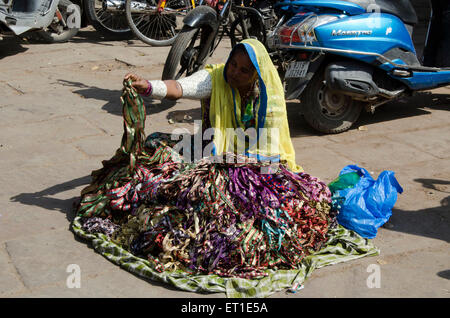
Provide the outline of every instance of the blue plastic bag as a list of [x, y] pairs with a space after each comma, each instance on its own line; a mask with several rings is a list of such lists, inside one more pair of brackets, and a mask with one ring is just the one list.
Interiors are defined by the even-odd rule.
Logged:
[[387, 222], [392, 214], [392, 209], [397, 199], [397, 193], [401, 193], [404, 191], [396, 179], [393, 171], [383, 171], [379, 176], [377, 180], [374, 180], [368, 171], [355, 165], [349, 165], [341, 170], [340, 176], [351, 173], [357, 173], [360, 177], [356, 184], [347, 187], [343, 186], [336, 186], [332, 191], [334, 202], [339, 202], [339, 212], [337, 216], [338, 223], [347, 228], [356, 232], [364, 238], [375, 238], [378, 228]]

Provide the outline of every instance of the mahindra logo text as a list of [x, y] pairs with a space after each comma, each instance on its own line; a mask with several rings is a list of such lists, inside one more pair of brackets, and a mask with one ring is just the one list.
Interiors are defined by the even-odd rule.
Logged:
[[355, 36], [366, 35], [370, 35], [372, 34], [372, 30], [333, 30], [332, 32], [332, 36]]

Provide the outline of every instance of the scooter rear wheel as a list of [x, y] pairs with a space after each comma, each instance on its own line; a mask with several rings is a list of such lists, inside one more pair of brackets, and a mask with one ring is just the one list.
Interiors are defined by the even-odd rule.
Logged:
[[313, 77], [303, 93], [301, 99], [301, 103], [303, 107], [303, 115], [308, 124], [317, 131], [328, 134], [337, 134], [348, 130], [358, 120], [362, 107], [362, 102], [354, 100], [349, 96], [343, 94], [337, 91], [332, 91], [326, 86], [325, 81], [324, 69], [322, 68]]

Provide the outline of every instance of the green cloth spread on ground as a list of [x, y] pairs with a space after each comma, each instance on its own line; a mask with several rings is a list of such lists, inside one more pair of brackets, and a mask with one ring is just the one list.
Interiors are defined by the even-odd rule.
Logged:
[[221, 277], [217, 275], [194, 275], [181, 270], [160, 272], [156, 271], [148, 260], [137, 257], [116, 244], [112, 243], [106, 235], [100, 233], [90, 234], [83, 231], [80, 222], [81, 217], [76, 217], [72, 226], [73, 231], [82, 238], [89, 240], [96, 251], [114, 263], [127, 270], [142, 277], [166, 283], [185, 291], [196, 292], [224, 293], [230, 298], [267, 297], [277, 292], [305, 282], [314, 270], [328, 265], [332, 265], [368, 256], [374, 256], [379, 254], [379, 250], [368, 240], [361, 237], [357, 234], [340, 226], [328, 232], [328, 239], [323, 248], [317, 252], [304, 258], [301, 268], [293, 270], [267, 270], [268, 276], [262, 278], [246, 279], [231, 277]]

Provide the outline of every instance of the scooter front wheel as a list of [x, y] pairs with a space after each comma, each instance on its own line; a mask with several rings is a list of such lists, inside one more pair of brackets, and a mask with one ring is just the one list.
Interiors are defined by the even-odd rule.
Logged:
[[320, 132], [328, 134], [337, 134], [348, 130], [358, 120], [362, 107], [362, 102], [354, 100], [349, 96], [345, 95], [338, 91], [334, 91], [328, 88], [325, 83], [324, 69], [317, 72], [311, 80], [302, 95], [301, 100], [303, 107], [303, 115], [306, 121], [311, 127]]

